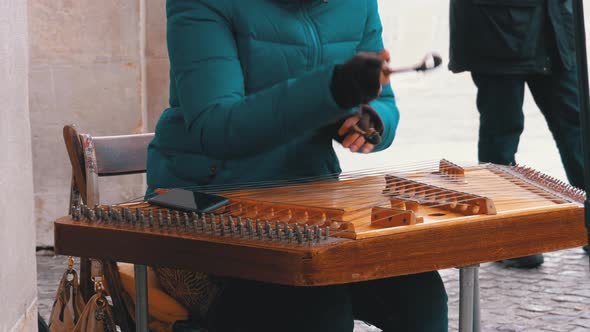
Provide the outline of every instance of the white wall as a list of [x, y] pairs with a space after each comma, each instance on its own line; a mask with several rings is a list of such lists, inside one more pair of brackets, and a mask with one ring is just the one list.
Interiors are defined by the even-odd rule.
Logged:
[[0, 331], [36, 331], [36, 281], [35, 234], [33, 208], [33, 191], [29, 113], [28, 102], [28, 54], [27, 1], [19, 0], [0, 0], [0, 189]]

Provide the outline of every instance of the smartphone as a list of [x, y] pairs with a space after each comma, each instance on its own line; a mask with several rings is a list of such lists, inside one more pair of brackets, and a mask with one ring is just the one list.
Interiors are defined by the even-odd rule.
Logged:
[[188, 212], [204, 213], [213, 211], [221, 207], [229, 202], [229, 199], [225, 197], [201, 192], [182, 189], [171, 189], [171, 190], [147, 200], [149, 203], [154, 205], [177, 210]]

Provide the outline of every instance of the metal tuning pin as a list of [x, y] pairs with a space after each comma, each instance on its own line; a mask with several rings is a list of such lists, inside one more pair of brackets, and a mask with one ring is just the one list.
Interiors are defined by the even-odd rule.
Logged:
[[311, 242], [313, 240], [312, 237], [312, 232], [310, 228], [307, 228], [305, 231], [305, 239], [307, 242]]
[[193, 217], [193, 231], [194, 233], [198, 233], [199, 232], [200, 218], [197, 214], [194, 219]]
[[275, 229], [274, 227], [276, 237], [279, 242], [281, 239], [281, 235], [280, 224], [278, 220], [274, 222]]
[[101, 207], [100, 206], [96, 206], [98, 207], [95, 207], [95, 211], [96, 217], [97, 222], [102, 222], [103, 220], [103, 211]]
[[78, 213], [78, 207], [76, 206], [71, 209], [71, 214], [72, 220], [79, 221], [80, 219]]
[[[213, 213], [210, 213], [209, 216], [209, 225], [208, 230], [213, 232], [214, 233], [215, 216]], [[207, 232], [207, 229], [206, 230]]]
[[117, 210], [114, 207], [111, 212], [112, 223], [113, 221], [115, 224], [119, 224], [120, 222], [119, 214]]
[[327, 225], [324, 229], [324, 238], [326, 241], [329, 237], [330, 236], [329, 232], [329, 228]]
[[154, 219], [153, 210], [150, 208], [148, 211], [148, 226], [149, 228], [153, 228], [154, 226]]
[[320, 230], [319, 225], [314, 225], [313, 229], [314, 239], [315, 241], [319, 243], [321, 239], [320, 232]]
[[263, 235], [262, 222], [261, 224], [260, 220], [256, 220], [256, 233], [259, 239], [261, 240]]
[[291, 242], [293, 232], [294, 232], [295, 227], [296, 223], [293, 227], [293, 229], [290, 227], [288, 222], [285, 222], [284, 227], [284, 234], [288, 241]]
[[116, 209], [115, 209], [111, 206], [109, 206], [110, 210], [107, 210], [107, 214], [109, 215], [110, 221], [112, 223], [117, 224], [118, 222], [117, 216], [116, 213]]
[[158, 212], [156, 218], [156, 223], [159, 229], [162, 229], [163, 225], [163, 215], [162, 210], [158, 210]]
[[193, 212], [192, 212], [190, 216], [190, 230], [193, 232], [195, 232], [197, 228], [198, 218], [198, 217], [197, 213]]
[[214, 218], [209, 221], [209, 227], [208, 231], [212, 234], [215, 235], [217, 224], [216, 226], [216, 222], [215, 218]]
[[95, 221], [96, 219], [96, 210], [93, 209], [89, 207], [88, 210], [88, 219], [91, 221]]
[[246, 222], [246, 227], [247, 233], [249, 237], [252, 237], [253, 233], [253, 228], [252, 221], [249, 219], [247, 219]]
[[170, 210], [166, 210], [166, 220], [165, 227], [166, 229], [170, 229], [172, 226], [172, 219]]
[[140, 214], [138, 220], [138, 226], [144, 228], [146, 227], [146, 220], [145, 216], [143, 212], [140, 212]]
[[175, 210], [174, 221], [174, 225], [177, 230], [179, 230], [181, 227], [182, 222], [180, 212], [177, 210]]
[[293, 239], [293, 231], [288, 226], [288, 224], [286, 224], [285, 235], [286, 238], [289, 243], [291, 243]]
[[259, 231], [260, 219], [256, 219], [254, 222], [254, 231], [256, 236], [260, 235], [259, 234], [258, 229]]
[[237, 227], [237, 231], [240, 237], [240, 238], [244, 238], [245, 234], [245, 231], [244, 226], [239, 217]]
[[226, 228], [225, 223], [225, 219], [226, 219], [224, 214], [221, 214], [219, 218], [219, 224], [220, 234], [222, 237], [225, 236]]
[[303, 233], [305, 237], [306, 242], [307, 241], [310, 241], [310, 238], [308, 236], [309, 230], [309, 226], [306, 224], [305, 223], [303, 229]]
[[167, 215], [166, 222], [167, 220], [167, 225], [166, 225], [168, 230], [170, 230], [174, 228], [175, 221], [174, 218], [173, 210], [168, 209], [167, 211]]
[[232, 216], [231, 215], [227, 218], [228, 220], [228, 224], [230, 236], [233, 236], [235, 232], [234, 220]]
[[265, 232], [267, 237], [272, 240], [272, 231], [271, 227], [270, 222], [266, 221], [265, 224]]
[[189, 217], [187, 213], [183, 211], [181, 219], [182, 218], [180, 223], [179, 228], [184, 229], [182, 230], [186, 231], [188, 230], [189, 222]]
[[121, 217], [121, 221], [123, 224], [127, 223], [127, 216], [126, 211], [123, 207], [120, 211]]
[[197, 216], [195, 220], [194, 221], [194, 227], [195, 227], [194, 231], [199, 233], [203, 231], [203, 225], [205, 222], [205, 214], [197, 214]]
[[129, 223], [131, 226], [135, 226], [136, 224], [136, 219], [135, 214], [131, 213], [130, 212], [129, 219]]
[[101, 212], [102, 212], [101, 208], [97, 205], [95, 205], [94, 210], [95, 215], [96, 219], [96, 221], [100, 222], [102, 220], [102, 216]]
[[295, 236], [298, 243], [301, 244], [303, 241], [303, 234], [301, 232], [300, 226], [297, 224], [295, 224], [294, 227]]

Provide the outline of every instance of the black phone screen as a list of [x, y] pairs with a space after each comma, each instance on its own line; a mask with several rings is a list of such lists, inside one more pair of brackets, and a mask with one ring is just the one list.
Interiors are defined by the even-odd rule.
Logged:
[[228, 203], [229, 199], [222, 196], [215, 195], [201, 192], [182, 189], [173, 189], [163, 194], [161, 194], [148, 200], [149, 203], [158, 206], [189, 212], [203, 213], [212, 211]]

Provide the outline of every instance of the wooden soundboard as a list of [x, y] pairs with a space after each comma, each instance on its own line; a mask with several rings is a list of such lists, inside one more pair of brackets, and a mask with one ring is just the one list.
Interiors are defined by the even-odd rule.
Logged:
[[151, 206], [147, 202], [75, 209], [73, 215], [58, 219], [55, 223], [55, 248], [57, 254], [98, 258], [154, 266], [166, 266], [205, 272], [221, 276], [236, 277], [290, 285], [313, 286], [347, 283], [470, 265], [580, 246], [586, 241], [583, 217], [584, 192], [531, 169], [517, 166], [511, 167], [488, 164], [462, 168], [443, 159], [435, 169], [419, 169], [407, 171], [390, 171], [345, 177], [340, 180], [215, 192], [230, 198], [230, 203], [209, 215], [197, 216]]

